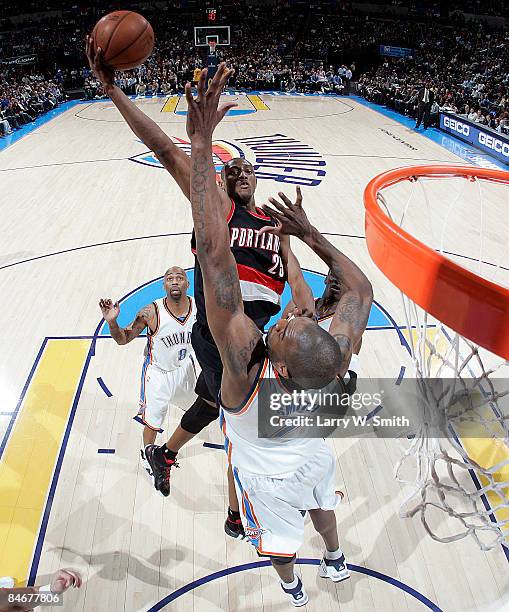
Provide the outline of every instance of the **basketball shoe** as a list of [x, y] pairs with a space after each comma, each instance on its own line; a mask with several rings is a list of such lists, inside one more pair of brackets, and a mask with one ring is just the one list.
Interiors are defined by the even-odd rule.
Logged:
[[145, 455], [153, 473], [155, 489], [161, 493], [165, 497], [169, 496], [170, 492], [170, 474], [173, 467], [178, 468], [179, 466], [176, 460], [176, 453], [164, 453], [164, 447], [153, 445], [147, 445], [145, 449]]
[[152, 468], [151, 468], [149, 463], [146, 458], [145, 453], [143, 449], [140, 449], [141, 462], [143, 467], [149, 476], [153, 484], [154, 480]]
[[289, 598], [293, 606], [298, 607], [304, 606], [309, 602], [309, 598], [305, 590], [302, 582], [300, 577], [296, 576], [294, 582], [297, 581], [296, 586], [289, 588], [287, 584], [281, 581], [281, 587], [283, 591]]
[[322, 558], [319, 569], [319, 575], [323, 578], [328, 578], [335, 582], [339, 582], [348, 579], [350, 575], [346, 562], [344, 554], [342, 554], [338, 559], [327, 559], [325, 554], [323, 558]]

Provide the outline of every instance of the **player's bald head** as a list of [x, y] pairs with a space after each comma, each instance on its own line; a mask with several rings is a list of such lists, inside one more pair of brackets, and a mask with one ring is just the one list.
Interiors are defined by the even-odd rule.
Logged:
[[181, 274], [184, 276], [186, 275], [184, 269], [178, 266], [172, 266], [166, 270], [164, 274], [164, 276], [168, 276], [167, 275], [172, 273], [175, 274]]

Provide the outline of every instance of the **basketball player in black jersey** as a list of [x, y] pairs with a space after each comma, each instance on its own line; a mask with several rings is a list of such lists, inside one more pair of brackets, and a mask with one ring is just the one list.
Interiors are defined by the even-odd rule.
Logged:
[[[244, 470], [250, 480], [243, 485], [251, 491], [245, 502], [251, 507], [243, 513], [251, 515], [258, 528], [253, 530], [251, 540], [258, 540], [258, 553], [269, 557], [281, 580], [283, 590], [297, 607], [308, 601], [301, 581], [294, 573], [295, 555], [304, 529], [300, 509], [308, 510], [315, 529], [323, 538], [326, 548], [320, 567], [322, 577], [338, 581], [348, 577], [345, 559], [339, 545], [334, 511], [325, 499], [334, 493], [332, 478], [325, 478], [319, 468], [325, 442], [316, 444], [314, 439], [300, 440], [274, 438], [269, 442], [258, 438], [257, 419], [259, 382], [266, 379], [266, 371], [273, 371], [279, 384], [287, 388], [320, 389], [330, 384], [340, 384], [348, 369], [353, 349], [366, 327], [373, 297], [371, 285], [361, 270], [322, 236], [309, 222], [300, 204], [289, 203], [285, 206], [271, 199], [275, 209], [263, 208], [279, 224], [266, 230], [282, 235], [295, 235], [308, 244], [342, 282], [344, 287], [328, 333], [312, 318], [300, 316], [296, 308], [291, 317], [281, 319], [269, 330], [265, 345], [261, 332], [251, 319], [245, 315], [237, 266], [229, 246], [231, 236], [220, 209], [212, 160], [212, 133], [223, 114], [218, 108], [221, 86], [232, 73], [222, 63], [206, 92], [206, 69], [202, 73], [198, 87], [198, 97], [193, 99], [189, 83], [185, 88], [189, 111], [187, 128], [192, 144], [191, 201], [198, 257], [202, 271], [208, 321], [224, 366], [219, 399], [225, 424], [230, 436], [229, 448], [232, 459], [236, 456], [235, 477]], [[262, 548], [262, 537], [276, 543], [280, 548]], [[294, 485], [302, 496], [296, 496], [287, 483]], [[257, 508], [264, 515], [260, 524], [256, 518]], [[310, 471], [297, 471], [301, 465]], [[234, 437], [233, 452], [230, 442]]]
[[[216, 187], [222, 216], [228, 220], [231, 236], [231, 248], [238, 266], [245, 311], [261, 331], [272, 315], [279, 311], [279, 298], [287, 279], [292, 290], [292, 300], [305, 311], [312, 310], [313, 296], [304, 279], [297, 260], [291, 252], [282, 252], [279, 237], [258, 235], [259, 228], [274, 223], [255, 205], [256, 178], [253, 166], [245, 159], [237, 158], [229, 161], [222, 171], [223, 188]], [[196, 261], [194, 294], [197, 310], [197, 322], [193, 328], [192, 345], [202, 370], [196, 385], [197, 401], [183, 416], [181, 422], [165, 445], [146, 449], [146, 455], [150, 454], [156, 489], [166, 496], [170, 493], [170, 470], [175, 465], [178, 451], [219, 415], [216, 400], [222, 373], [221, 359], [209, 329], [206, 315], [201, 270]], [[114, 83], [114, 71], [102, 62], [102, 51], [94, 52], [94, 46], [88, 36], [86, 50], [90, 66], [102, 84], [105, 91], [138, 138], [153, 151], [157, 158], [175, 180], [186, 198], [190, 201], [190, 185], [191, 163], [189, 156], [175, 145], [157, 124], [143, 113]], [[233, 484], [233, 477], [229, 471], [229, 511], [224, 530], [233, 537], [243, 537], [238, 505]], [[235, 104], [231, 103], [222, 108], [223, 115]]]

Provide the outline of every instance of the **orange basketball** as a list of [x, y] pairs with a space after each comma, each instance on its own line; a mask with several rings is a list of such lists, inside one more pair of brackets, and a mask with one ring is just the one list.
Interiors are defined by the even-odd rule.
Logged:
[[154, 34], [150, 23], [141, 15], [132, 11], [122, 10], [109, 13], [98, 21], [92, 32], [95, 50], [101, 46], [104, 62], [117, 70], [127, 70], [141, 65], [151, 54], [154, 46]]

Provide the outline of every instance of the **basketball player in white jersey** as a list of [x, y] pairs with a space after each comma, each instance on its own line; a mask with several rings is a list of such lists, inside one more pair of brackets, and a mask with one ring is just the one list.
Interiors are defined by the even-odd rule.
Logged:
[[349, 577], [344, 555], [339, 546], [334, 509], [338, 501], [334, 488], [335, 459], [324, 440], [316, 438], [258, 438], [258, 391], [262, 381], [288, 389], [320, 389], [330, 384], [341, 384], [348, 369], [353, 347], [357, 344], [366, 326], [372, 301], [372, 288], [367, 278], [355, 264], [331, 245], [309, 222], [305, 231], [301, 229], [307, 219], [300, 204], [289, 207], [296, 220], [287, 221], [285, 208], [273, 215], [280, 223], [280, 235], [293, 234], [301, 238], [340, 277], [345, 290], [339, 302], [328, 333], [314, 319], [300, 316], [297, 310], [287, 318], [281, 319], [269, 331], [265, 345], [260, 330], [244, 312], [238, 272], [229, 244], [230, 238], [226, 221], [221, 213], [212, 160], [212, 133], [224, 114], [224, 108], [217, 110], [222, 87], [232, 73], [222, 64], [205, 92], [206, 70], [202, 72], [198, 86], [198, 97], [193, 99], [190, 84], [185, 85], [188, 110], [187, 130], [192, 143], [191, 201], [198, 257], [203, 275], [207, 318], [224, 366], [219, 399], [225, 441], [239, 496], [242, 500], [244, 527], [259, 554], [269, 556], [281, 580], [283, 590], [295, 606], [306, 605], [308, 598], [301, 581], [294, 573], [295, 556], [302, 542], [304, 530], [302, 511], [307, 510], [326, 547], [320, 570], [320, 576], [338, 581]]
[[145, 448], [154, 443], [157, 433], [163, 431], [162, 426], [170, 403], [187, 410], [197, 399], [194, 389], [197, 378], [196, 364], [191, 344], [191, 334], [193, 325], [196, 319], [196, 311], [193, 298], [187, 295], [189, 284], [185, 271], [181, 268], [174, 266], [165, 271], [163, 281], [166, 297], [156, 300], [139, 311], [133, 321], [125, 329], [118, 326], [117, 321], [120, 311], [119, 304], [109, 299], [101, 299], [99, 303], [103, 317], [108, 324], [112, 338], [120, 345], [127, 344], [137, 337], [147, 328], [147, 342], [142, 370], [139, 410], [134, 419], [143, 424], [143, 448], [140, 452], [143, 466], [151, 476], [152, 471], [145, 457]]

